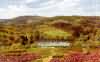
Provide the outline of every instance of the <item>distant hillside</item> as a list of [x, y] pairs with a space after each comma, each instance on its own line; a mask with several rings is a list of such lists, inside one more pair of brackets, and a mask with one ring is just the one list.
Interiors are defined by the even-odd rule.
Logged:
[[21, 17], [17, 17], [12, 19], [4, 20], [2, 20], [1, 23], [10, 24], [24, 24], [31, 23], [40, 22], [48, 17], [36, 16], [19, 16]]
[[21, 16], [11, 19], [0, 19], [0, 23], [9, 24], [23, 24], [36, 23], [36, 22], [40, 23], [52, 21], [61, 19], [60, 20], [62, 19], [63, 20], [71, 21], [75, 21], [75, 19], [79, 19], [92, 20], [100, 20], [100, 17], [98, 16], [60, 16], [50, 17], [36, 16]]

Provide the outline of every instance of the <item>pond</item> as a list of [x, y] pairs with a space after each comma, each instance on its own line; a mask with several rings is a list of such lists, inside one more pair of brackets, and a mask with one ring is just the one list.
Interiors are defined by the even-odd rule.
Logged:
[[42, 42], [37, 42], [37, 45], [41, 47], [61, 47], [59, 46], [64, 47], [70, 46], [70, 43], [69, 42], [59, 41], [40, 41]]

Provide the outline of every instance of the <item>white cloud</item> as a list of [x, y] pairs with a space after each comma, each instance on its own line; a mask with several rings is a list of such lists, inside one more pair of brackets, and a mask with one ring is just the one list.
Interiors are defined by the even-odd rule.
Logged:
[[[100, 5], [100, 0], [90, 0], [92, 1], [88, 0], [80, 0], [80, 8], [79, 8], [81, 16], [82, 15], [86, 15], [91, 16], [100, 15], [99, 7]], [[99, 4], [98, 5], [98, 3], [99, 3]], [[97, 13], [98, 13], [98, 14], [97, 15]]]
[[55, 4], [47, 7], [41, 8], [38, 9], [38, 13], [41, 15], [45, 15], [46, 17], [46, 15], [50, 16], [61, 15], [71, 15], [76, 14], [77, 11], [78, 13], [78, 6], [77, 8], [79, 1], [80, 0], [64, 0], [64, 1], [58, 4]]
[[[80, 2], [82, 1], [80, 0], [47, 0], [49, 1], [45, 0], [44, 1], [38, 0], [9, 0], [12, 2], [6, 7], [8, 8], [0, 8], [0, 18], [9, 18], [25, 15], [39, 15], [43, 16], [41, 15], [45, 16], [49, 16], [64, 15], [94, 15], [98, 14], [99, 16], [100, 14], [99, 10], [96, 14], [96, 12], [97, 11], [91, 11], [87, 13], [88, 12], [84, 11], [85, 8], [81, 6]], [[28, 4], [32, 4], [31, 6], [34, 6], [34, 7], [30, 7]], [[39, 4], [34, 4], [32, 3], [37, 3]], [[36, 8], [35, 6], [37, 6]]]
[[38, 0], [25, 0], [26, 3], [36, 2]]
[[[42, 4], [43, 5], [41, 8], [41, 6], [38, 8], [31, 8], [26, 5], [28, 3], [32, 2], [36, 2], [36, 0], [22, 0], [25, 2], [21, 5], [16, 5], [18, 4], [13, 5], [13, 4], [8, 5], [8, 8], [6, 8], [2, 10], [2, 8], [0, 9], [0, 13], [4, 14], [2, 15], [0, 15], [1, 19], [2, 17], [5, 18], [3, 17], [10, 18], [22, 15], [36, 15], [37, 14], [42, 16], [42, 15], [47, 16], [60, 15], [64, 15], [62, 14], [66, 15], [70, 15], [71, 14], [72, 15], [77, 9], [76, 10], [74, 6], [76, 6], [78, 4], [79, 0], [58, 0], [60, 1], [56, 0], [49, 0], [49, 1]], [[40, 2], [39, 4], [41, 4]]]

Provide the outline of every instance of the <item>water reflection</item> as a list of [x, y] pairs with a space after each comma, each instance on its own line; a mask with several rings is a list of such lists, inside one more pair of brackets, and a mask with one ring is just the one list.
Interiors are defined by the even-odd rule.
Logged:
[[42, 42], [38, 42], [37, 45], [41, 47], [51, 47], [55, 46], [56, 48], [56, 46], [61, 47], [59, 46], [63, 47], [70, 46], [70, 43], [69, 42], [59, 41], [40, 41]]

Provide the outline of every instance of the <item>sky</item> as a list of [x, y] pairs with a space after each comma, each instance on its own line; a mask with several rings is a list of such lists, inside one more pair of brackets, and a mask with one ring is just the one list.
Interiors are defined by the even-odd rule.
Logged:
[[5, 19], [21, 16], [29, 16], [27, 15], [32, 16], [36, 15], [41, 16], [51, 16], [49, 17], [54, 16], [66, 16], [77, 15], [92, 16], [100, 16], [100, 0], [0, 0], [0, 17], [1, 19]]

